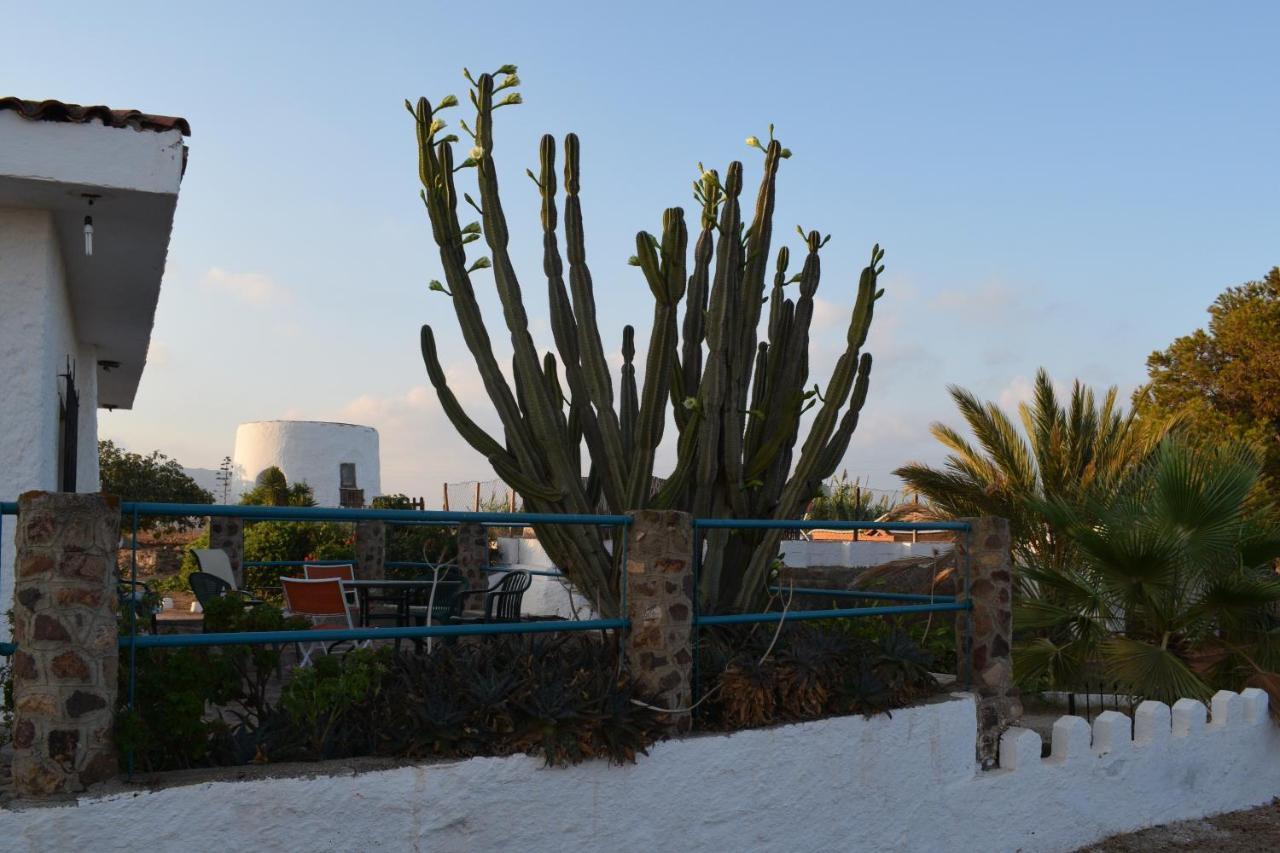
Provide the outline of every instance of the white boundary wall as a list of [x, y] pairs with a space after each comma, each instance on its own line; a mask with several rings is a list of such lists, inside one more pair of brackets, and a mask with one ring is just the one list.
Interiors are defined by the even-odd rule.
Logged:
[[1041, 760], [1038, 735], [1014, 728], [1002, 740], [1003, 769], [981, 773], [974, 761], [975, 705], [970, 695], [867, 719], [852, 717], [664, 742], [630, 766], [614, 767], [598, 761], [566, 769], [547, 769], [534, 757], [484, 758], [350, 774], [207, 783], [79, 798], [76, 804], [0, 810], [0, 834], [8, 849], [37, 851], [241, 849], [259, 851], [340, 850], [523, 851], [561, 853], [594, 851], [725, 850], [1067, 851], [1114, 833], [1266, 803], [1280, 792], [1280, 731], [1269, 721], [1265, 693], [1217, 694], [1211, 723], [1199, 702], [1143, 703], [1136, 715], [1137, 740], [1130, 740], [1130, 718], [1107, 711], [1091, 727], [1080, 717], [1064, 717], [1055, 724], [1053, 757]]

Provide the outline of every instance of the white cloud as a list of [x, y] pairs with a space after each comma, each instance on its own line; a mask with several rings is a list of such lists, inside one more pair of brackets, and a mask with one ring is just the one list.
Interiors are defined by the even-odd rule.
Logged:
[[929, 301], [929, 307], [934, 310], [951, 313], [1004, 315], [1021, 307], [1021, 301], [1017, 292], [998, 283], [989, 283], [979, 288], [972, 288], [945, 290], [939, 292]]
[[[402, 393], [390, 396], [362, 395], [348, 402], [337, 415], [341, 420], [372, 426], [378, 430], [380, 439], [382, 486], [384, 492], [424, 496], [429, 506], [440, 506], [441, 483], [493, 479], [495, 475], [486, 459], [473, 449], [459, 436], [441, 408], [434, 388], [427, 385], [416, 385]], [[450, 387], [470, 416], [498, 440], [502, 440], [501, 428], [481, 381], [473, 369], [456, 366], [445, 367]]]
[[235, 273], [214, 266], [201, 278], [201, 285], [208, 289], [224, 292], [248, 304], [261, 307], [290, 304], [293, 300], [293, 293], [267, 275], [259, 273]]
[[1017, 376], [1005, 387], [1001, 390], [998, 396], [999, 404], [1007, 410], [1015, 410], [1020, 403], [1029, 402], [1034, 398], [1034, 386], [1032, 380], [1024, 376]]

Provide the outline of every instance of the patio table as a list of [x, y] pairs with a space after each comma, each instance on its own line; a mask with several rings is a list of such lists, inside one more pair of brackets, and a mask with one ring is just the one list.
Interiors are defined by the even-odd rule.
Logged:
[[[354, 589], [358, 596], [361, 627], [369, 627], [371, 601], [382, 601], [394, 603], [396, 607], [396, 623], [397, 627], [409, 625], [409, 607], [415, 592], [420, 592], [429, 597], [431, 589], [438, 581], [431, 579], [357, 579], [341, 581], [344, 589]], [[382, 595], [375, 594], [376, 590], [384, 590]], [[441, 578], [440, 583], [449, 583], [447, 579]]]

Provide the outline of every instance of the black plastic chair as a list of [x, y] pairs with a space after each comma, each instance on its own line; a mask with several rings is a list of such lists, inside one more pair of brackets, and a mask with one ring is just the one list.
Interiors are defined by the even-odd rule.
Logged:
[[247, 608], [263, 603], [242, 591], [234, 589], [225, 579], [210, 573], [196, 571], [189, 576], [189, 585], [203, 609], [207, 609], [211, 602], [225, 595], [230, 595], [240, 598]]
[[521, 611], [523, 595], [531, 586], [531, 575], [527, 571], [517, 570], [506, 573], [496, 584], [486, 590], [468, 590], [461, 593], [460, 599], [470, 595], [483, 593], [485, 595], [483, 617], [457, 617], [455, 621], [469, 624], [480, 623], [517, 622], [521, 620]]

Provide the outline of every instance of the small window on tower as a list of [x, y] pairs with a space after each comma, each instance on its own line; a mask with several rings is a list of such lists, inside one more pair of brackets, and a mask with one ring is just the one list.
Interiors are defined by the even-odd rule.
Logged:
[[356, 466], [355, 463], [340, 463], [340, 488], [345, 489], [352, 489], [357, 488]]

